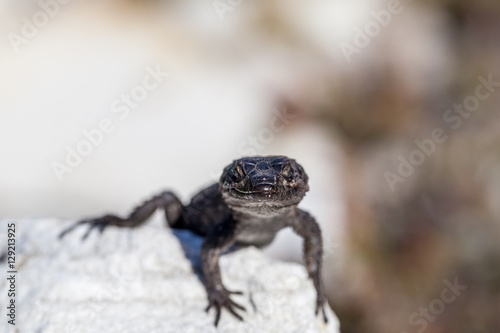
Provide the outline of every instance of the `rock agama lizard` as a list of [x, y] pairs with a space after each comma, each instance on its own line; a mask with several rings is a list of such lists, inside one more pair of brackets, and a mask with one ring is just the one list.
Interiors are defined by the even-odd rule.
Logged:
[[106, 215], [98, 218], [82, 220], [63, 231], [60, 238], [79, 225], [89, 225], [88, 229], [82, 238], [85, 239], [94, 228], [101, 232], [108, 226], [135, 228], [145, 221], [159, 208], [163, 208], [168, 225], [174, 229], [187, 229], [199, 235], [206, 237], [201, 252], [202, 267], [208, 299], [207, 312], [212, 306], [215, 310], [215, 326], [217, 326], [221, 315], [221, 309], [225, 309], [238, 319], [243, 320], [237, 310], [245, 311], [244, 307], [236, 303], [230, 298], [230, 294], [241, 294], [226, 289], [222, 282], [218, 263], [220, 255], [230, 247], [234, 246], [238, 248], [252, 245], [260, 248], [270, 244], [278, 232], [285, 227], [290, 227], [304, 239], [304, 263], [316, 290], [316, 315], [321, 311], [325, 324], [327, 320], [324, 305], [326, 300], [321, 279], [322, 259], [323, 252], [321, 230], [314, 218], [308, 213], [296, 207], [309, 189], [307, 175], [302, 166], [293, 159], [282, 156], [258, 156], [242, 158], [234, 161], [224, 169], [219, 182], [208, 187], [194, 196], [188, 205], [184, 205], [172, 191], [166, 191], [146, 201], [134, 209], [128, 217], [124, 218], [113, 215]]

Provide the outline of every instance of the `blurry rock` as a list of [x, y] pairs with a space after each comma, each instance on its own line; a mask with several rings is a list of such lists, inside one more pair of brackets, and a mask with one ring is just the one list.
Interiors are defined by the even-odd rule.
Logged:
[[[221, 257], [222, 278], [229, 290], [243, 290], [244, 296], [234, 296], [234, 300], [246, 307], [245, 322], [240, 322], [224, 311], [217, 331], [213, 326], [214, 312], [204, 313], [207, 302], [203, 286], [192, 270], [190, 262], [186, 258], [178, 241], [166, 227], [149, 224], [133, 230], [110, 228], [101, 236], [93, 234], [84, 242], [79, 241], [85, 229], [79, 229], [62, 240], [57, 240], [57, 234], [70, 223], [47, 219], [22, 221], [17, 223], [17, 284], [19, 293], [17, 297], [17, 315], [15, 328], [2, 320], [3, 332], [74, 332], [309, 332], [339, 332], [339, 323], [334, 313], [327, 307], [329, 324], [325, 326], [320, 318], [314, 315], [315, 290], [302, 265], [271, 261], [255, 248], [249, 248]], [[6, 295], [6, 280], [2, 279], [0, 287], [2, 295]], [[257, 313], [253, 309], [250, 298], [257, 307]], [[183, 243], [184, 249], [189, 248], [190, 244]], [[192, 246], [200, 246], [195, 239]]]

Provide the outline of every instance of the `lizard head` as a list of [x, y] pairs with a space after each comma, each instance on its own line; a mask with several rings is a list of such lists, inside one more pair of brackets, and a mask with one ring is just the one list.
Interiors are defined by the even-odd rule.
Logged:
[[256, 156], [242, 158], [234, 161], [225, 168], [219, 182], [219, 189], [226, 203], [231, 208], [249, 213], [253, 211], [258, 215], [258, 210], [262, 210], [262, 208], [282, 208], [296, 205], [301, 201], [305, 194], [309, 190], [308, 181], [308, 177], [301, 165], [297, 163], [294, 159], [290, 159], [284, 156]]

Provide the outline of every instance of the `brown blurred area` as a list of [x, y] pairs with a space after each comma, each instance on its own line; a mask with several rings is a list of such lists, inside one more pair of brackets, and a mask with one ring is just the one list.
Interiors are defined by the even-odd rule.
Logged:
[[[311, 124], [328, 132], [333, 145], [341, 147], [342, 159], [327, 162], [341, 165], [340, 185], [346, 205], [345, 237], [341, 262], [331, 262], [339, 258], [328, 258], [325, 264], [329, 302], [339, 317], [342, 333], [500, 333], [500, 148], [500, 89], [496, 88], [473, 112], [447, 113], [456, 104], [462, 104], [470, 96], [474, 96], [482, 78], [500, 82], [500, 2], [492, 0], [468, 1], [450, 0], [402, 1], [406, 8], [348, 63], [339, 46], [343, 41], [353, 43], [355, 26], [363, 27], [371, 10], [387, 9], [387, 3], [359, 1], [353, 12], [364, 11], [366, 15], [338, 27], [348, 29], [344, 35], [335, 35], [336, 24], [328, 22], [340, 19], [326, 1], [311, 1], [324, 25], [303, 10], [309, 4], [289, 3], [281, 0], [241, 2], [227, 15], [227, 21], [207, 32], [197, 22], [203, 15], [191, 17], [191, 7], [179, 1], [141, 0], [106, 2], [111, 17], [126, 17], [135, 30], [148, 23], [154, 26], [158, 40], [167, 40], [177, 46], [177, 50], [165, 49], [166, 53], [179, 52], [181, 60], [197, 66], [205, 62], [244, 67], [261, 60], [262, 53], [272, 58], [271, 64], [287, 75], [272, 76], [259, 88], [274, 101], [277, 108], [285, 107], [298, 117], [297, 126]], [[436, 129], [442, 129], [446, 141], [435, 144], [431, 154], [418, 154], [416, 140], [428, 142]], [[402, 156], [407, 161], [413, 156], [424, 156], [424, 161], [406, 177], [398, 176]], [[467, 288], [448, 303], [442, 300], [443, 291], [456, 281]], [[211, 2], [205, 8], [216, 16]], [[204, 34], [213, 34], [219, 37], [203, 39]], [[286, 138], [292, 127], [280, 134]], [[172, 14], [177, 20], [168, 21]]]
[[[478, 75], [500, 77], [500, 3], [491, 1], [425, 1], [419, 3], [423, 10], [437, 14], [444, 21], [439, 23], [444, 31], [428, 31], [447, 36], [441, 40], [449, 57], [439, 74], [447, 78], [438, 85], [431, 81], [426, 83], [432, 88], [414, 92], [405, 82], [401, 68], [387, 60], [384, 45], [378, 45], [370, 65], [353, 83], [348, 77], [338, 96], [312, 101], [318, 111], [315, 116], [340, 134], [346, 157], [344, 184], [348, 205], [348, 254], [339, 275], [328, 285], [331, 304], [340, 317], [343, 332], [420, 332], [444, 333], [500, 332], [500, 232], [498, 184], [500, 173], [499, 163], [500, 125], [498, 114], [500, 99], [498, 93], [482, 103], [477, 111], [469, 113], [456, 131], [443, 122], [445, 111], [474, 93], [479, 83]], [[396, 184], [394, 192], [387, 192], [387, 183], [381, 180], [385, 170], [396, 171], [395, 157], [401, 155], [407, 158], [417, 147], [413, 141], [431, 137], [432, 129], [444, 128], [447, 138], [406, 181]], [[437, 301], [446, 285], [442, 282], [455, 280], [467, 288], [442, 311]], [[406, 40], [392, 41], [402, 49], [413, 42], [409, 35]], [[432, 307], [427, 318], [419, 309]]]

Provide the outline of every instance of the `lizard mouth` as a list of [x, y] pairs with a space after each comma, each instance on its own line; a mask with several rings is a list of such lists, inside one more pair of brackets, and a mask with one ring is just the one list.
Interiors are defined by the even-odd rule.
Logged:
[[234, 187], [228, 187], [227, 190], [222, 193], [223, 198], [227, 205], [234, 210], [261, 217], [269, 217], [282, 212], [282, 209], [287, 209], [292, 206], [297, 205], [303, 196], [303, 193], [299, 193], [295, 187], [295, 189], [287, 188], [275, 188], [271, 190], [243, 189], [238, 189]]
[[258, 201], [267, 200], [272, 200], [273, 198], [277, 198], [279, 194], [279, 192], [271, 190], [242, 190], [232, 187], [231, 189], [230, 187], [230, 192], [234, 198], [243, 198], [247, 200], [249, 199], [253, 199]]
[[269, 189], [247, 190], [238, 189], [234, 187], [230, 187], [228, 193], [232, 198], [239, 200], [251, 201], [262, 202], [285, 202], [293, 198], [295, 192], [296, 194], [297, 189], [277, 188]]
[[247, 191], [236, 189], [238, 188], [231, 187], [230, 189], [240, 194], [248, 195], [249, 194], [261, 194], [270, 195], [273, 193], [277, 193], [277, 191], [269, 190], [259, 190]]

